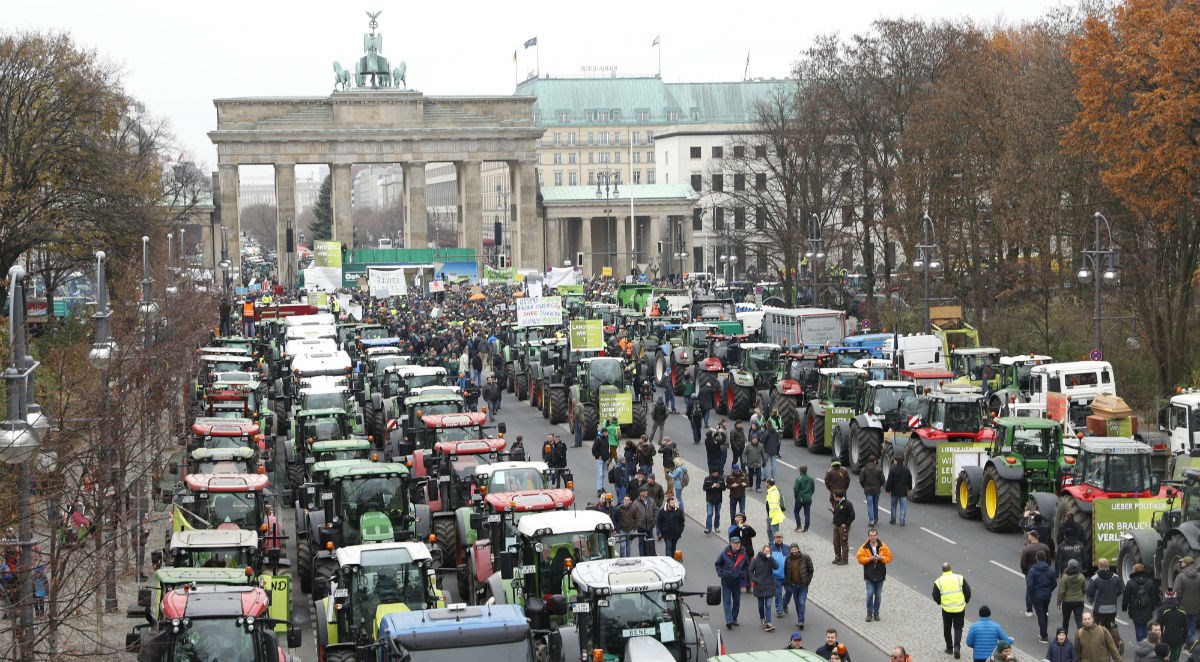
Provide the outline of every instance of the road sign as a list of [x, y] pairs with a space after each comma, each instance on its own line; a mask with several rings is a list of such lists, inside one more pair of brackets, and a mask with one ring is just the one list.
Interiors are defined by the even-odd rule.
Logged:
[[865, 331], [871, 329], [872, 325], [869, 319], [863, 319], [860, 323], [860, 327]]
[[1089, 355], [1090, 360], [1095, 361], [1099, 361], [1103, 359], [1103, 354], [1101, 350], [1097, 348], [1092, 350]]

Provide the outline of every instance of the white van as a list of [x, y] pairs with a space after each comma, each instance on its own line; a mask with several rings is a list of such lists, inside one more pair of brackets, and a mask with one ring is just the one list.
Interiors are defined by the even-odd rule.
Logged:
[[1079, 362], [1049, 363], [1035, 366], [1031, 369], [1030, 384], [1030, 401], [1037, 403], [1047, 403], [1047, 393], [1060, 393], [1066, 396], [1072, 406], [1088, 406], [1094, 398], [1101, 394], [1117, 395], [1117, 388], [1111, 363], [1104, 361], [1077, 361]]
[[899, 370], [913, 371], [914, 370], [945, 369], [942, 342], [937, 336], [926, 334], [910, 334], [894, 336], [885, 340], [882, 348], [883, 358], [889, 360], [893, 360]]

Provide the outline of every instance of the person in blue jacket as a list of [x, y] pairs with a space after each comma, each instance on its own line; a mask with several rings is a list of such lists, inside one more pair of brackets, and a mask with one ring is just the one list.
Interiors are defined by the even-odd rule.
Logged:
[[966, 645], [972, 649], [972, 657], [975, 662], [984, 662], [991, 657], [998, 643], [1002, 641], [1011, 643], [1013, 639], [1007, 635], [1002, 626], [991, 619], [991, 609], [986, 605], [982, 605], [978, 611], [980, 619], [970, 626], [966, 636]]

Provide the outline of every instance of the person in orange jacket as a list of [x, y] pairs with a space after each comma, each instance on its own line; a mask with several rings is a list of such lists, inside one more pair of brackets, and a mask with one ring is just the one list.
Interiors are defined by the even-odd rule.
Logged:
[[886, 575], [886, 565], [892, 561], [893, 556], [886, 544], [879, 540], [876, 529], [870, 528], [868, 532], [868, 538], [858, 550], [857, 555], [858, 562], [863, 566], [866, 594], [867, 622], [880, 620], [879, 614], [882, 590]]

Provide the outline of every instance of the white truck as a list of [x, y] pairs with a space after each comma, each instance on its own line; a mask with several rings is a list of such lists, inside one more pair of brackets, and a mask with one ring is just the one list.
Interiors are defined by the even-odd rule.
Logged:
[[846, 335], [846, 320], [844, 311], [816, 308], [782, 308], [763, 306], [762, 333], [765, 342], [777, 344], [786, 349], [798, 346], [806, 348], [821, 348], [840, 344]]
[[885, 340], [882, 348], [883, 358], [892, 362], [902, 371], [945, 370], [942, 341], [936, 336], [927, 334], [909, 334], [907, 335], [896, 335]]

